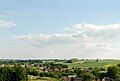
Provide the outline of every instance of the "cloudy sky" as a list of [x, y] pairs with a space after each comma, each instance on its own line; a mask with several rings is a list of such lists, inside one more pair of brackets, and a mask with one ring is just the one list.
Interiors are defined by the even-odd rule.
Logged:
[[9, 58], [16, 59], [28, 59], [33, 58], [37, 59], [42, 58], [87, 58], [91, 59], [100, 58], [104, 59], [109, 58], [116, 59], [120, 59], [120, 4], [119, 6], [120, 1], [118, 0], [0, 0], [0, 54], [0, 58], [3, 59]]

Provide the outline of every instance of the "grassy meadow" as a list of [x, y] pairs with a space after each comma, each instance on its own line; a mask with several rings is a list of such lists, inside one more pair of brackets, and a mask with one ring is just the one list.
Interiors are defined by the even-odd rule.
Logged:
[[69, 68], [76, 67], [86, 68], [89, 67], [97, 67], [102, 68], [102, 67], [106, 68], [112, 65], [116, 65], [116, 64], [120, 63], [120, 60], [100, 60], [96, 62], [96, 60], [86, 60], [82, 61], [81, 59], [81, 61], [70, 63], [59, 62], [57, 63], [65, 64], [69, 66]]

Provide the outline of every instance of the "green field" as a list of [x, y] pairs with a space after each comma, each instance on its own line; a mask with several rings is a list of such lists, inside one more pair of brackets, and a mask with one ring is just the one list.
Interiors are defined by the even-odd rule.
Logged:
[[72, 63], [68, 63], [60, 62], [59, 63], [68, 65], [70, 67], [68, 68], [77, 67], [85, 68], [90, 67], [101, 67], [99, 68], [105, 67], [105, 68], [111, 65], [115, 65], [119, 63], [120, 63], [120, 60], [100, 60], [97, 62], [94, 60], [87, 60], [83, 61], [80, 61]]

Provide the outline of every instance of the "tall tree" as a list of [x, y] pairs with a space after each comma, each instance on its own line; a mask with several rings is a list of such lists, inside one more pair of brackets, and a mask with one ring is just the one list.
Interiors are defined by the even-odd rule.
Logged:
[[107, 68], [107, 76], [114, 79], [120, 79], [120, 68], [117, 66], [111, 66]]

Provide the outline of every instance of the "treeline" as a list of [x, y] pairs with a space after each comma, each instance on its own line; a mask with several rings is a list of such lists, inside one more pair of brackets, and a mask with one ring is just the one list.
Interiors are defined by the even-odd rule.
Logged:
[[10, 59], [12, 60], [0, 60], [0, 64], [17, 64], [15, 63], [22, 64], [28, 64], [39, 63], [43, 63], [43, 61], [41, 60], [14, 60]]
[[24, 68], [19, 65], [15, 65], [12, 67], [8, 66], [0, 67], [0, 81], [27, 81], [28, 79], [27, 69]]
[[43, 66], [49, 68], [47, 67], [52, 68], [68, 68], [68, 65], [61, 64], [49, 63], [44, 63]]

